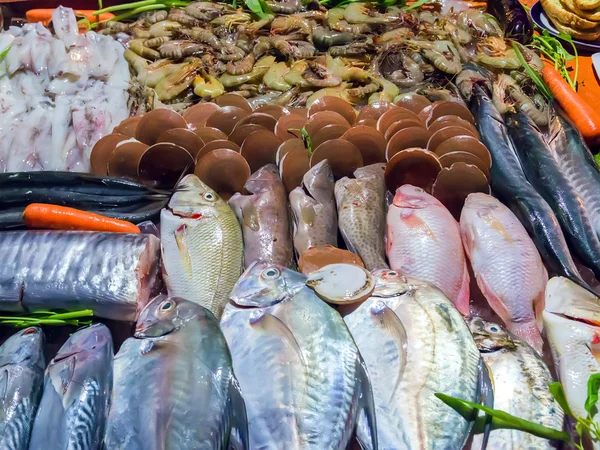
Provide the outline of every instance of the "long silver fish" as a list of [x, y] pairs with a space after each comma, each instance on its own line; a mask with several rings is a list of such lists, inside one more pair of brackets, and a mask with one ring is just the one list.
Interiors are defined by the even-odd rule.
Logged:
[[[344, 318], [364, 358], [372, 383], [376, 409], [379, 450], [398, 450], [461, 449], [468, 438], [472, 425], [433, 395], [438, 392], [476, 402], [480, 397], [479, 366], [480, 356], [467, 325], [450, 300], [438, 289], [427, 283], [407, 278], [392, 270], [377, 270], [372, 273], [377, 282], [374, 294], [356, 310]], [[357, 431], [363, 442], [368, 433], [362, 421]]]
[[246, 267], [259, 260], [290, 267], [293, 261], [292, 241], [291, 234], [287, 193], [279, 175], [277, 166], [273, 164], [268, 164], [254, 173], [245, 184], [244, 189], [252, 195], [243, 195], [237, 192], [228, 202], [234, 211], [242, 227], [244, 246], [244, 263]]
[[370, 168], [357, 169], [354, 174], [355, 178], [344, 177], [335, 183], [335, 196], [338, 214], [338, 226], [348, 249], [360, 256], [367, 269], [371, 270], [388, 268], [385, 257], [386, 209], [386, 190], [384, 172], [381, 168], [382, 164], [375, 164]]
[[46, 371], [43, 395], [37, 413], [31, 437], [29, 450], [47, 450], [50, 444], [53, 450], [94, 450], [100, 448], [108, 414], [113, 381], [113, 342], [108, 328], [100, 323], [77, 331], [71, 336], [51, 361]]
[[377, 447], [377, 436], [371, 388], [363, 361], [347, 328], [339, 314], [316, 296], [306, 285], [306, 276], [280, 266], [257, 262], [248, 268], [232, 292], [232, 302], [227, 307], [221, 321], [221, 327], [232, 353], [234, 370], [239, 380], [248, 411], [250, 448], [265, 450], [346, 450], [359, 416], [364, 414], [369, 432], [366, 438], [373, 449]]
[[242, 271], [243, 257], [243, 246], [241, 229], [235, 214], [223, 199], [194, 175], [186, 175], [178, 185], [167, 207], [161, 213], [161, 246], [163, 266], [163, 274], [169, 294], [195, 302], [209, 309], [219, 319], [231, 291]]
[[115, 359], [115, 381], [113, 397], [104, 443], [105, 450], [226, 450], [231, 442], [235, 442], [239, 449], [247, 449], [247, 434], [245, 406], [232, 371], [230, 355], [217, 321], [211, 312], [200, 305], [178, 298], [159, 296], [143, 310], [137, 322], [135, 337], [125, 340]]
[[41, 329], [36, 327], [29, 327], [14, 334], [5, 341], [0, 348], [0, 448], [8, 450], [27, 450], [36, 413], [42, 394], [45, 364], [43, 349], [44, 335]]
[[[554, 381], [547, 366], [532, 347], [497, 324], [485, 321], [477, 316], [469, 320], [469, 326], [484, 361], [487, 364], [492, 381], [494, 394], [494, 408], [507, 412], [517, 417], [555, 429], [562, 429], [564, 413], [547, 387]], [[555, 448], [551, 441], [517, 430], [499, 429], [491, 432], [487, 446], [487, 450], [524, 449], [551, 450]], [[471, 449], [476, 450], [482, 449], [483, 435], [474, 435]]]
[[14, 231], [0, 233], [0, 245], [2, 249], [3, 263], [0, 267], [0, 310], [18, 312], [40, 309], [58, 309], [71, 310], [92, 309], [97, 316], [118, 320], [133, 320], [158, 287], [156, 283], [159, 267], [159, 241], [155, 236], [138, 234], [47, 231]]
[[337, 218], [334, 194], [334, 188], [335, 184], [331, 167], [326, 159], [311, 168], [304, 176], [302, 186], [295, 189], [288, 195], [293, 217], [293, 226], [294, 230], [293, 237], [294, 247], [298, 257], [311, 247], [326, 245], [337, 247]]

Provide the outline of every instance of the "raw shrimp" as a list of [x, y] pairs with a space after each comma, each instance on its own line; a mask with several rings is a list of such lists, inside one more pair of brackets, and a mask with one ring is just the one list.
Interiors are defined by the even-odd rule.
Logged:
[[172, 73], [158, 82], [155, 88], [156, 93], [160, 101], [165, 101], [174, 99], [191, 86], [198, 70], [202, 64], [200, 60], [194, 60], [196, 61], [180, 64], [178, 70]]
[[257, 38], [254, 46], [253, 51], [255, 58], [259, 58], [260, 57], [269, 51], [272, 47], [271, 40], [265, 36], [261, 36]]
[[300, 10], [301, 4], [301, 0], [283, 0], [281, 1], [267, 1], [266, 3], [269, 7], [274, 13], [285, 14], [292, 14], [296, 13]]
[[227, 72], [233, 75], [239, 75], [248, 73], [252, 70], [255, 60], [253, 54], [249, 54], [241, 60], [236, 62], [227, 62]]
[[330, 29], [332, 30], [351, 33], [357, 35], [361, 35], [367, 33], [371, 31], [371, 26], [367, 23], [354, 24], [350, 24], [343, 18], [345, 17], [343, 8], [334, 8], [328, 11], [327, 23]]
[[153, 49], [146, 47], [144, 44], [145, 41], [140, 39], [134, 39], [129, 42], [129, 49], [134, 52], [138, 55], [147, 59], [154, 60], [158, 59], [161, 56], [159, 52]]
[[329, 54], [334, 57], [346, 56], [348, 57], [364, 55], [372, 51], [373, 49], [373, 45], [365, 42], [355, 42], [350, 44], [345, 45], [333, 46], [329, 48]]
[[340, 46], [348, 44], [360, 39], [362, 37], [346, 32], [340, 32], [329, 30], [323, 27], [316, 27], [312, 33], [312, 42], [320, 49], [326, 49], [332, 46]]
[[290, 70], [285, 62], [279, 62], [272, 65], [271, 67], [264, 76], [262, 80], [266, 87], [275, 90], [284, 92], [292, 88], [290, 84], [285, 81], [285, 76]]
[[352, 97], [359, 99], [376, 92], [381, 89], [381, 85], [376, 81], [372, 81], [366, 85], [353, 88], [347, 90], [348, 94]]
[[307, 80], [310, 86], [321, 87], [331, 87], [339, 85], [342, 81], [341, 77], [332, 74], [327, 68], [327, 67], [314, 61], [309, 60], [307, 63], [307, 68], [303, 71], [302, 76], [305, 80]]
[[154, 37], [169, 36], [169, 37], [173, 35], [173, 31], [181, 29], [182, 25], [178, 22], [168, 20], [164, 20], [153, 24], [149, 27], [149, 37]]
[[461, 12], [460, 12], [457, 18], [457, 25], [466, 31], [473, 30], [478, 37], [495, 36], [502, 36], [502, 31], [497, 21], [493, 16], [475, 8], [470, 8]]
[[292, 31], [300, 31], [304, 34], [308, 35], [311, 34], [311, 26], [308, 20], [293, 15], [289, 16], [279, 16], [274, 19], [271, 23], [271, 34], [287, 34]]
[[161, 57], [172, 59], [180, 59], [200, 52], [205, 49], [204, 45], [191, 40], [172, 40], [161, 45], [158, 50]]
[[248, 82], [262, 78], [264, 75], [275, 62], [275, 57], [271, 56], [266, 56], [256, 62], [251, 72], [239, 75], [234, 75], [225, 73], [218, 79], [224, 87], [232, 87], [241, 85]]
[[185, 13], [197, 19], [204, 21], [210, 21], [218, 17], [227, 10], [226, 6], [221, 4], [210, 2], [196, 2], [192, 3], [184, 8]]
[[145, 40], [144, 43], [143, 43], [145, 47], [153, 49], [157, 48], [169, 41], [171, 40], [171, 38], [166, 36], [162, 36], [164, 37], [153, 38]]
[[387, 24], [392, 22], [398, 18], [397, 16], [377, 12], [370, 4], [357, 2], [351, 3], [344, 9], [344, 17], [348, 23], [355, 24]]
[[189, 37], [194, 40], [210, 45], [213, 49], [219, 50], [222, 46], [220, 41], [210, 30], [199, 27], [193, 27], [189, 33]]
[[162, 10], [150, 14], [145, 17], [144, 21], [146, 25], [150, 26], [158, 22], [159, 22], [163, 21], [167, 19], [168, 15], [167, 11]]
[[312, 57], [316, 51], [315, 47], [310, 42], [301, 41], [287, 40], [285, 36], [279, 36], [271, 36], [271, 43], [274, 48], [284, 56], [296, 59], [302, 59]]
[[448, 41], [435, 41], [431, 42], [427, 41], [409, 41], [411, 45], [415, 45], [421, 49], [421, 53], [438, 69], [444, 72], [452, 74], [457, 74], [461, 71], [462, 66], [458, 52], [452, 42]]
[[176, 8], [172, 8], [167, 17], [168, 20], [177, 22], [187, 27], [192, 27], [200, 25], [200, 20], [197, 19], [187, 14], [183, 10]]
[[194, 93], [198, 96], [202, 98], [209, 98], [213, 99], [225, 93], [224, 87], [218, 79], [209, 74], [202, 73], [197, 75], [194, 79], [193, 83], [194, 89]]

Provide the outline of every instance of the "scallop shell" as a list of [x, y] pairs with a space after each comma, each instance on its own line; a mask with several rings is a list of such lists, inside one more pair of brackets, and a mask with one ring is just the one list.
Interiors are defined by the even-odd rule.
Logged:
[[452, 115], [457, 116], [473, 124], [475, 123], [473, 115], [466, 106], [456, 101], [443, 100], [434, 102], [427, 118], [427, 125], [428, 125], [440, 117], [448, 115]]
[[229, 140], [214, 140], [204, 145], [201, 150], [197, 154], [195, 160], [198, 161], [204, 156], [214, 150], [219, 149], [229, 149], [240, 153], [240, 146], [233, 142]]
[[457, 136], [471, 136], [476, 139], [472, 132], [463, 127], [457, 126], [449, 126], [441, 129], [432, 134], [427, 144], [427, 148], [431, 151], [435, 151], [440, 144], [450, 138]]
[[420, 187], [430, 193], [433, 185], [442, 167], [438, 159], [435, 154], [422, 148], [409, 148], [398, 152], [389, 160], [386, 166], [385, 177], [387, 187], [390, 192], [395, 193], [396, 189], [405, 184], [409, 184]]
[[444, 141], [436, 147], [435, 153], [440, 157], [448, 153], [459, 151], [463, 151], [471, 153], [478, 157], [488, 168], [491, 168], [492, 162], [491, 156], [486, 146], [474, 137], [470, 136], [454, 136]]
[[215, 103], [221, 107], [232, 106], [242, 109], [250, 113], [253, 111], [246, 99], [240, 95], [231, 93], [226, 93], [216, 98]]
[[481, 192], [489, 194], [490, 192], [488, 181], [484, 173], [480, 169], [473, 165], [460, 162], [452, 165], [441, 170], [432, 188], [432, 195], [436, 197], [453, 215], [458, 221], [460, 218], [460, 214], [466, 198], [470, 193]]
[[246, 117], [251, 113], [243, 109], [235, 106], [225, 106], [211, 114], [206, 121], [206, 127], [213, 127], [219, 129], [228, 136], [231, 133], [239, 121], [240, 121]]
[[274, 131], [277, 136], [284, 140], [301, 137], [300, 129], [304, 128], [305, 125], [308, 120], [308, 117], [305, 117], [299, 114], [295, 114], [291, 114], [282, 116], [278, 120]]
[[362, 156], [359, 150], [355, 145], [348, 141], [343, 139], [334, 139], [325, 142], [317, 147], [314, 151], [310, 159], [310, 166], [313, 167], [320, 162], [327, 159], [331, 167], [335, 179], [339, 179], [345, 176], [351, 176], [356, 169], [363, 166], [363, 161]]
[[206, 144], [212, 141], [217, 140], [227, 140], [228, 136], [220, 130], [216, 128], [208, 127], [198, 127], [194, 131], [202, 140]]
[[197, 162], [194, 173], [204, 182], [218, 193], [223, 199], [228, 200], [234, 193], [242, 191], [246, 182], [251, 174], [250, 168], [247, 162], [239, 153], [229, 149], [217, 149], [206, 154]]
[[168, 130], [175, 128], [187, 128], [187, 123], [183, 117], [177, 113], [169, 109], [161, 108], [149, 112], [144, 115], [137, 125], [136, 132], [136, 139], [148, 145], [154, 145], [158, 140], [159, 136]]
[[113, 133], [103, 137], [97, 141], [92, 150], [90, 157], [90, 164], [92, 173], [102, 176], [106, 176], [108, 173], [108, 163], [118, 143], [125, 140], [130, 139], [130, 137], [126, 135], [117, 133]]
[[187, 150], [195, 160], [197, 154], [204, 145], [204, 143], [200, 137], [194, 132], [186, 128], [175, 128], [166, 131], [159, 136], [157, 142], [169, 142], [180, 146]]
[[390, 109], [398, 107], [392, 103], [388, 102], [377, 102], [366, 106], [360, 109], [357, 119], [357, 123], [365, 119], [371, 119], [378, 120], [381, 115]]
[[138, 124], [142, 118], [142, 116], [133, 116], [135, 117], [130, 117], [122, 121], [119, 125], [114, 128], [113, 133], [117, 133], [131, 137], [135, 137]]
[[310, 161], [308, 153], [304, 148], [300, 149], [296, 148], [288, 152], [281, 157], [279, 164], [280, 176], [288, 192], [290, 192], [301, 185], [305, 174], [310, 168]]
[[316, 132], [314, 136], [311, 139], [312, 146], [315, 148], [324, 142], [333, 139], [337, 139], [341, 137], [350, 127], [349, 125], [335, 124], [331, 124], [325, 126]]
[[408, 94], [403, 94], [396, 98], [395, 104], [398, 106], [403, 107], [410, 110], [416, 114], [418, 114], [426, 107], [431, 105], [431, 101], [425, 96], [413, 93], [406, 93]]
[[384, 136], [387, 142], [397, 132], [403, 129], [412, 127], [416, 127], [425, 128], [424, 124], [420, 120], [410, 119], [404, 119], [392, 124], [386, 131]]
[[214, 103], [199, 103], [194, 105], [187, 109], [183, 113], [183, 117], [187, 122], [190, 126], [191, 129], [205, 127], [208, 119], [214, 112], [220, 109], [218, 105]]
[[147, 185], [158, 188], [167, 189], [172, 189], [182, 176], [193, 171], [195, 162], [194, 157], [184, 148], [178, 145], [168, 142], [159, 142], [149, 147], [142, 155], [138, 164], [138, 176], [141, 182]]
[[386, 160], [389, 161], [397, 153], [402, 150], [409, 148], [426, 148], [430, 138], [430, 133], [425, 128], [419, 127], [408, 127], [410, 128], [401, 129], [392, 136], [387, 143], [386, 150]]
[[252, 172], [254, 172], [269, 163], [275, 163], [276, 159], [276, 154], [279, 147], [284, 141], [272, 132], [267, 130], [258, 130], [248, 136], [244, 141], [241, 147], [240, 154], [247, 160]]
[[342, 138], [354, 144], [359, 150], [362, 156], [364, 165], [368, 165], [380, 162], [385, 162], [385, 153], [387, 142], [380, 132], [375, 128], [364, 125], [356, 125], [345, 132]]
[[326, 302], [336, 304], [351, 304], [363, 301], [370, 297], [375, 288], [375, 282], [369, 271], [362, 267], [352, 264], [335, 263], [325, 266], [309, 274], [307, 280], [307, 286], [314, 290], [317, 295]]
[[349, 102], [340, 98], [332, 96], [323, 96], [312, 103], [308, 111], [308, 115], [312, 116], [318, 112], [323, 111], [332, 111], [337, 113], [344, 117], [349, 124], [352, 125], [357, 121], [357, 115], [356, 111]]

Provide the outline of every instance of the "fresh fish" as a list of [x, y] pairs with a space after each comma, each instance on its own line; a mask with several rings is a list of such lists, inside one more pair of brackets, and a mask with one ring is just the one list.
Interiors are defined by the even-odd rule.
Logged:
[[53, 450], [69, 450], [73, 449], [88, 450], [100, 449], [109, 409], [113, 382], [113, 344], [111, 335], [107, 327], [101, 324], [95, 324], [78, 331], [71, 336], [51, 361], [46, 370], [43, 394], [34, 423], [29, 450], [47, 450], [50, 442]]
[[335, 196], [338, 212], [338, 226], [348, 249], [359, 255], [368, 270], [388, 268], [385, 258], [385, 220], [386, 206], [385, 197], [387, 189], [385, 185], [384, 172], [380, 169], [381, 165], [376, 163], [378, 171], [369, 171], [364, 168], [356, 170], [353, 178], [344, 177], [335, 183]]
[[[533, 349], [525, 342], [505, 330], [498, 324], [487, 322], [475, 316], [469, 323], [473, 336], [492, 377], [494, 390], [494, 402], [493, 407], [523, 419], [554, 429], [562, 429], [564, 413], [548, 389], [549, 385], [554, 381], [548, 367]], [[523, 449], [552, 450], [556, 447], [549, 441], [521, 431], [505, 429], [498, 429], [491, 432], [487, 446], [487, 450]], [[482, 435], [474, 435], [471, 450], [481, 450]]]
[[234, 211], [242, 227], [244, 246], [244, 263], [247, 268], [255, 261], [260, 260], [289, 267], [293, 260], [287, 193], [279, 175], [277, 165], [269, 164], [256, 171], [249, 179], [243, 188], [252, 195], [244, 195], [237, 193], [229, 200], [229, 204]]
[[404, 185], [397, 189], [393, 202], [390, 206], [387, 217], [387, 255], [391, 268], [409, 276], [431, 283], [440, 289], [454, 304], [457, 309], [465, 316], [469, 316], [469, 276], [458, 225], [450, 212], [443, 206], [441, 202], [420, 188], [410, 185]]
[[30, 327], [16, 333], [8, 338], [0, 347], [0, 448], [7, 450], [27, 450], [36, 413], [42, 394], [45, 364], [43, 349], [44, 341], [44, 335], [41, 329], [36, 327]]
[[137, 322], [135, 336], [124, 341], [115, 359], [115, 375], [113, 400], [103, 445], [106, 450], [226, 450], [231, 443], [238, 443], [237, 449], [248, 449], [245, 406], [232, 371], [230, 354], [216, 318], [207, 308], [179, 298], [158, 296], [141, 312]]
[[527, 230], [535, 243], [544, 261], [553, 272], [567, 277], [581, 284], [586, 285], [578, 271], [568, 249], [564, 235], [552, 210], [548, 204], [527, 180], [514, 147], [508, 136], [507, 128], [501, 115], [493, 104], [489, 94], [484, 87], [473, 84], [474, 94], [471, 98], [471, 109], [476, 119], [476, 124], [482, 140], [492, 155], [491, 184], [494, 195], [498, 198], [512, 210]]
[[560, 166], [554, 158], [553, 153], [545, 143], [542, 133], [525, 113], [521, 112], [517, 114], [510, 113], [506, 115], [507, 128], [520, 158], [523, 169], [529, 181], [544, 198], [552, 208], [565, 233], [568, 242], [583, 262], [587, 266], [594, 272], [596, 276], [600, 276], [600, 240], [597, 235], [592, 220], [593, 216], [589, 214], [576, 188], [571, 183], [564, 168]]
[[40, 309], [62, 309], [71, 311], [90, 308], [96, 316], [119, 320], [135, 320], [138, 310], [142, 309], [158, 286], [156, 281], [159, 274], [159, 241], [155, 236], [137, 234], [59, 231], [14, 231], [0, 233], [0, 247], [3, 253], [3, 263], [0, 267], [0, 310], [15, 312], [33, 311]]
[[541, 314], [544, 302], [544, 292], [548, 277], [546, 270], [535, 246], [524, 227], [510, 210], [494, 197], [480, 193], [472, 193], [467, 198], [460, 217], [460, 227], [463, 244], [475, 276], [478, 286], [492, 308], [504, 322], [509, 330], [526, 341], [541, 354], [543, 342], [536, 320], [536, 316], [541, 323]]
[[[463, 319], [443, 293], [428, 283], [405, 277], [392, 270], [377, 270], [372, 272], [377, 284], [373, 295], [356, 310], [344, 318], [365, 360], [372, 384], [376, 410], [379, 450], [461, 449], [469, 436], [471, 424], [450, 408], [446, 407], [433, 395], [438, 392], [472, 401], [478, 401], [480, 395], [479, 380], [479, 352]], [[357, 433], [365, 441], [365, 424], [362, 419]]]
[[239, 380], [247, 407], [250, 441], [250, 448], [265, 450], [346, 450], [359, 417], [364, 415], [369, 432], [362, 444], [377, 448], [377, 437], [371, 388], [364, 363], [347, 328], [339, 314], [315, 295], [306, 285], [306, 276], [280, 266], [257, 262], [248, 268], [235, 287], [222, 319], [221, 326], [232, 354], [234, 370]]
[[331, 169], [327, 160], [323, 160], [312, 168], [304, 175], [302, 186], [294, 189], [289, 195], [289, 200], [292, 212], [293, 222], [293, 239], [295, 251], [299, 256], [311, 247], [326, 245], [337, 247], [337, 218], [334, 194], [335, 183]]
[[243, 246], [241, 229], [235, 214], [223, 199], [194, 175], [187, 175], [179, 183], [167, 207], [161, 213], [161, 246], [163, 266], [163, 275], [170, 295], [187, 299], [208, 308], [218, 319], [221, 315], [230, 293], [241, 273], [243, 261]]

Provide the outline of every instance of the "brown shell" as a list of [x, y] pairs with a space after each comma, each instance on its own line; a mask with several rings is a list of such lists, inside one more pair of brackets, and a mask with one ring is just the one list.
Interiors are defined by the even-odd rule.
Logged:
[[280, 165], [282, 160], [285, 155], [291, 151], [296, 150], [301, 150], [307, 153], [303, 140], [299, 139], [290, 139], [283, 142], [278, 149], [276, 155], [276, 164]]
[[106, 176], [108, 173], [108, 163], [114, 151], [117, 144], [122, 141], [130, 138], [130, 136], [117, 133], [113, 133], [103, 137], [97, 141], [92, 150], [90, 157], [91, 172], [97, 175]]
[[387, 164], [385, 174], [386, 186], [390, 192], [395, 193], [396, 189], [405, 184], [409, 184], [420, 187], [430, 193], [438, 174], [443, 169], [435, 154], [427, 150], [420, 148], [409, 148], [396, 153]]
[[198, 128], [206, 126], [207, 119], [216, 111], [220, 109], [218, 105], [214, 103], [199, 103], [194, 105], [187, 109], [183, 113], [183, 117], [188, 123], [192, 129]]
[[248, 136], [244, 141], [241, 147], [241, 155], [247, 160], [252, 172], [254, 172], [269, 163], [275, 163], [276, 159], [276, 154], [279, 147], [284, 141], [269, 130], [258, 130]]
[[399, 99], [395, 103], [396, 105], [410, 110], [416, 114], [418, 114], [425, 108], [430, 105], [431, 105], [431, 101], [424, 96], [414, 93], [409, 93], [405, 94], [402, 94]]
[[424, 124], [420, 120], [410, 119], [404, 119], [392, 124], [386, 131], [384, 136], [387, 142], [390, 138], [397, 132], [403, 129], [411, 127], [416, 127], [425, 128]]
[[474, 125], [467, 121], [457, 116], [449, 116], [442, 116], [437, 119], [428, 126], [428, 129], [432, 134], [441, 129], [450, 126], [459, 126], [469, 130], [474, 133], [475, 137], [480, 140], [480, 136]]
[[204, 145], [203, 140], [194, 132], [186, 128], [177, 128], [168, 130], [160, 135], [157, 142], [171, 142], [184, 148], [195, 158], [199, 151]]
[[200, 151], [196, 154], [195, 161], [197, 162], [204, 156], [210, 152], [217, 149], [229, 149], [235, 151], [239, 153], [240, 151], [240, 146], [233, 142], [229, 140], [214, 140], [204, 145]]
[[160, 142], [148, 148], [141, 157], [138, 166], [138, 175], [141, 182], [147, 185], [159, 188], [168, 189], [172, 189], [180, 178], [187, 173], [191, 173], [194, 168], [195, 161], [193, 156], [184, 148], [178, 145], [167, 142]]
[[108, 162], [108, 175], [111, 176], [138, 179], [138, 166], [141, 157], [148, 148], [148, 145], [138, 141], [133, 141], [131, 142], [123, 142], [117, 144]]
[[228, 200], [235, 192], [242, 192], [244, 185], [252, 173], [247, 162], [239, 153], [229, 149], [217, 149], [206, 154], [197, 162], [194, 173], [204, 182], [218, 193], [223, 199]]
[[117, 133], [131, 137], [135, 137], [138, 124], [142, 118], [142, 116], [133, 116], [135, 117], [130, 117], [122, 121], [119, 125], [114, 128], [113, 133]]
[[386, 150], [386, 160], [389, 161], [397, 153], [402, 150], [409, 148], [426, 148], [428, 142], [430, 138], [430, 134], [425, 128], [419, 127], [410, 127], [399, 130], [391, 137], [387, 143]]
[[348, 141], [343, 139], [334, 139], [325, 142], [315, 149], [310, 159], [310, 166], [313, 167], [320, 162], [327, 159], [330, 165], [335, 179], [341, 178], [345, 176], [351, 176], [356, 169], [363, 166], [363, 161], [362, 156], [359, 150], [355, 145]]
[[441, 129], [432, 134], [427, 144], [427, 148], [431, 151], [435, 151], [440, 144], [451, 137], [468, 135], [476, 138], [471, 131], [465, 128], [457, 126], [449, 126]]
[[311, 139], [311, 141], [313, 148], [317, 147], [322, 143], [329, 140], [334, 139], [338, 139], [351, 127], [347, 124], [344, 125], [340, 124], [331, 124], [325, 126], [317, 131]]
[[308, 118], [308, 108], [304, 107], [295, 107], [293, 108], [288, 108], [290, 113], [293, 114], [300, 115], [300, 116]]
[[474, 118], [468, 108], [459, 102], [446, 100], [441, 100], [433, 103], [426, 122], [428, 125], [440, 117], [448, 115], [452, 115], [457, 116], [473, 124], [475, 123]]
[[377, 125], [377, 121], [376, 119], [366, 118], [364, 119], [358, 120], [356, 123], [356, 125], [362, 125], [371, 127], [376, 129]]
[[175, 128], [187, 128], [187, 123], [183, 117], [177, 113], [169, 109], [163, 108], [159, 108], [145, 114], [139, 122], [136, 129], [136, 139], [148, 145], [152, 145], [156, 143], [160, 135], [166, 131]]
[[206, 126], [217, 128], [224, 132], [228, 136], [235, 127], [239, 121], [251, 114], [245, 110], [235, 106], [225, 106], [211, 114], [206, 122]]
[[385, 151], [387, 143], [380, 132], [374, 128], [364, 125], [356, 125], [344, 133], [342, 138], [354, 144], [359, 150], [362, 156], [364, 165], [368, 165], [380, 162], [385, 162]]
[[471, 193], [477, 192], [490, 193], [488, 181], [483, 172], [473, 165], [460, 162], [441, 170], [432, 188], [432, 195], [436, 197], [453, 215], [458, 221], [466, 197]]
[[330, 264], [342, 263], [347, 264], [353, 264], [364, 268], [364, 264], [360, 257], [354, 253], [328, 245], [324, 245], [310, 248], [301, 255], [298, 261], [299, 271], [305, 275], [307, 275]]
[[381, 115], [390, 109], [398, 107], [390, 102], [377, 102], [366, 106], [360, 109], [357, 119], [357, 123], [365, 119], [371, 119], [378, 120]]
[[300, 149], [296, 148], [283, 155], [279, 163], [279, 168], [280, 176], [288, 192], [290, 192], [294, 189], [302, 184], [303, 177], [310, 167], [310, 162], [308, 152], [304, 149]]
[[471, 153], [464, 151], [456, 151], [447, 153], [439, 157], [440, 164], [444, 167], [449, 167], [458, 162], [463, 162], [478, 167], [485, 175], [488, 180], [490, 179], [490, 167], [485, 164], [482, 160], [475, 155]]
[[247, 100], [243, 97], [237, 94], [230, 93], [226, 93], [216, 98], [215, 103], [221, 107], [230, 106], [237, 107], [251, 113], [252, 109], [249, 104]]
[[268, 114], [255, 112], [238, 122], [237, 126], [248, 124], [254, 124], [259, 125], [266, 129], [273, 132], [277, 121], [274, 117]]
[[256, 131], [266, 129], [260, 125], [254, 124], [238, 124], [229, 136], [229, 140], [236, 143], [239, 146], [241, 146], [244, 140], [251, 134]]
[[253, 111], [257, 113], [262, 113], [270, 115], [277, 120], [282, 116], [291, 112], [283, 107], [279, 105], [272, 105], [266, 104]]
[[332, 111], [337, 113], [344, 117], [349, 124], [352, 125], [356, 122], [357, 118], [356, 111], [349, 102], [340, 98], [332, 96], [324, 96], [314, 101], [311, 105], [308, 111], [309, 118], [318, 112], [325, 111]]
[[288, 114], [290, 115], [285, 115], [279, 118], [275, 127], [274, 131], [277, 136], [284, 140], [301, 137], [300, 129], [304, 128], [305, 125], [308, 120], [308, 117], [305, 117], [299, 114]]
[[436, 148], [435, 153], [440, 157], [445, 154], [457, 151], [465, 151], [473, 154], [483, 161], [486, 166], [490, 168], [492, 164], [491, 156], [486, 146], [474, 137], [470, 136], [454, 136], [444, 141]]
[[304, 127], [308, 133], [311, 137], [315, 136], [316, 132], [320, 130], [324, 127], [331, 124], [349, 125], [348, 121], [344, 117], [338, 113], [331, 111], [321, 111], [314, 114], [309, 118]]
[[220, 130], [216, 128], [208, 127], [199, 127], [193, 131], [203, 140], [204, 144], [208, 143], [215, 140], [227, 140], [228, 136]]
[[434, 105], [429, 105], [419, 112], [418, 115], [419, 119], [424, 123], [422, 124], [426, 124], [428, 118], [430, 113], [433, 106]]
[[384, 135], [388, 128], [397, 122], [406, 119], [413, 119], [417, 121], [420, 121], [416, 114], [404, 108], [399, 107], [388, 110], [384, 113], [380, 117], [377, 122], [377, 129]]

